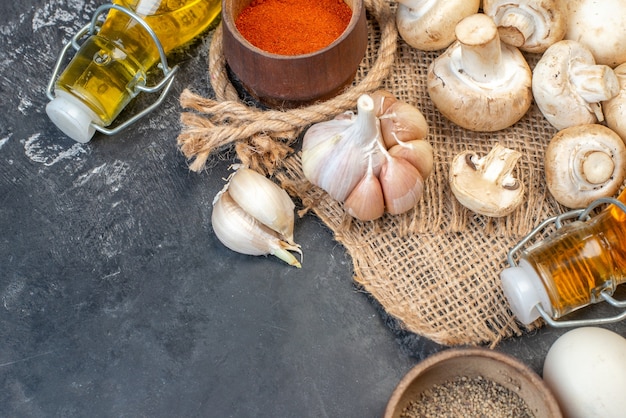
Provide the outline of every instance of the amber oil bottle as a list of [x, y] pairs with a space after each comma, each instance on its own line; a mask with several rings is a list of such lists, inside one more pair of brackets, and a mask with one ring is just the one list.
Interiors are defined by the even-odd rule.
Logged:
[[[577, 220], [566, 223], [545, 239], [522, 251], [518, 265], [504, 270], [501, 274], [504, 291], [513, 312], [523, 323], [529, 324], [539, 317], [537, 304], [554, 319], [560, 318], [580, 308], [604, 300], [602, 293], [612, 295], [618, 285], [626, 281], [626, 212], [616, 204], [609, 204], [598, 214], [585, 220]], [[626, 203], [626, 190], [618, 198], [619, 202]]]

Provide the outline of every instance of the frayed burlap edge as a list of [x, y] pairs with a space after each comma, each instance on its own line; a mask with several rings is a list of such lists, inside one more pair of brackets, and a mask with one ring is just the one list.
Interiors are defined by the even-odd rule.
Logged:
[[[306, 108], [287, 110], [262, 110], [253, 104], [243, 103], [228, 76], [221, 43], [221, 25], [215, 32], [209, 55], [209, 72], [216, 99], [205, 98], [186, 90], [181, 95], [181, 105], [189, 111], [181, 115], [183, 128], [177, 142], [184, 155], [192, 161], [190, 170], [201, 171], [210, 155], [233, 144], [242, 162], [263, 173], [272, 175], [295, 197], [302, 201], [303, 211], [312, 210], [333, 232], [336, 240], [344, 245], [353, 260], [356, 282], [374, 297], [388, 313], [398, 320], [405, 329], [445, 345], [476, 344], [496, 344], [503, 339], [523, 332], [510, 313], [502, 292], [498, 274], [505, 265], [507, 250], [533, 226], [558, 207], [550, 198], [543, 183], [542, 152], [554, 130], [543, 119], [535, 105], [517, 125], [501, 132], [487, 135], [467, 131], [452, 124], [440, 115], [428, 98], [424, 82], [427, 67], [439, 53], [415, 51], [397, 38], [394, 5], [381, 0], [366, 0], [370, 38], [368, 52], [352, 86], [336, 98]], [[341, 205], [304, 179], [300, 165], [300, 156], [291, 149], [305, 128], [354, 107], [359, 95], [381, 88], [389, 89], [401, 99], [416, 105], [423, 113], [433, 128], [429, 137], [435, 150], [435, 167], [426, 185], [423, 202], [407, 214], [365, 223], [354, 220], [346, 214]], [[485, 155], [496, 141], [523, 152], [517, 176], [526, 184], [529, 196], [525, 205], [507, 218], [492, 219], [473, 214], [457, 203], [446, 184], [449, 163], [455, 154], [469, 148]]]

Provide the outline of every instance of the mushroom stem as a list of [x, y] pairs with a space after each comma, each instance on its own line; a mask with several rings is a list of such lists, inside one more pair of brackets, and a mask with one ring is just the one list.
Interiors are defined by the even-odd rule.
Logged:
[[533, 18], [528, 13], [521, 9], [518, 8], [507, 11], [502, 17], [498, 25], [498, 29], [499, 35], [502, 41], [508, 44], [519, 48], [525, 44], [526, 40], [531, 37], [535, 29]]
[[456, 26], [455, 33], [457, 38], [461, 45], [461, 62], [460, 69], [477, 82], [486, 82], [501, 76], [503, 68], [502, 63], [502, 53], [500, 41], [497, 28], [492, 18], [479, 12], [464, 19]]
[[612, 196], [619, 190], [626, 177], [626, 146], [620, 136], [604, 125], [596, 124], [584, 124], [566, 128], [558, 132], [550, 141], [546, 149], [544, 165], [546, 182], [547, 187], [553, 197], [562, 205], [572, 209], [583, 208], [598, 198]]
[[575, 87], [579, 95], [589, 103], [599, 102], [607, 100], [617, 95], [620, 89], [619, 82], [615, 73], [609, 66], [603, 65], [572, 65], [570, 80]]
[[483, 215], [497, 217], [505, 216], [513, 211], [523, 202], [524, 190], [524, 185], [513, 176], [513, 171], [518, 160], [522, 154], [517, 151], [506, 148], [497, 142], [486, 156], [480, 158], [473, 152], [469, 150], [463, 152], [455, 157], [452, 162], [449, 179], [451, 190], [456, 198], [462, 205], [475, 212]]
[[601, 151], [594, 151], [586, 155], [581, 164], [579, 176], [591, 184], [597, 185], [598, 184], [602, 184], [608, 181], [613, 175], [615, 168], [615, 163], [610, 155]]
[[521, 153], [515, 150], [509, 149], [497, 143], [487, 155], [481, 159], [480, 165], [483, 170], [482, 177], [488, 182], [510, 188], [517, 184], [517, 180], [512, 177], [512, 173], [518, 160], [521, 156]]

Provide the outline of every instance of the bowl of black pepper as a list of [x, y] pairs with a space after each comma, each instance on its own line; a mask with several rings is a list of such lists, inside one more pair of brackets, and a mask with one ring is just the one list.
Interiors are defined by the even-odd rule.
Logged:
[[223, 52], [228, 68], [248, 93], [262, 104], [271, 108], [296, 108], [310, 105], [333, 98], [351, 85], [361, 62], [365, 55], [368, 43], [368, 32], [365, 6], [362, 0], [222, 0]]
[[444, 418], [448, 417], [521, 418], [561, 418], [562, 416], [555, 398], [539, 375], [514, 357], [485, 348], [451, 348], [430, 356], [413, 367], [402, 379], [393, 391], [386, 408], [384, 418]]

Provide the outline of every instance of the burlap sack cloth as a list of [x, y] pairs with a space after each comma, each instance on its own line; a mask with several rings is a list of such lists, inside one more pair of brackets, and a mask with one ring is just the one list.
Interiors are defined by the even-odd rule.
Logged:
[[[191, 111], [181, 114], [183, 129], [177, 141], [181, 150], [191, 161], [190, 169], [200, 171], [213, 153], [234, 143], [238, 158], [259, 171], [275, 177], [291, 195], [301, 200], [304, 210], [311, 210], [333, 231], [335, 239], [344, 246], [353, 260], [355, 281], [374, 297], [388, 314], [395, 318], [408, 331], [443, 345], [482, 344], [496, 345], [500, 341], [541, 324], [523, 328], [513, 318], [501, 288], [499, 272], [507, 266], [506, 255], [509, 249], [542, 220], [563, 210], [551, 197], [544, 184], [543, 156], [545, 147], [556, 131], [545, 121], [535, 104], [523, 119], [508, 129], [493, 133], [470, 132], [449, 122], [435, 108], [428, 96], [425, 80], [428, 66], [440, 52], [423, 52], [410, 47], [398, 36], [395, 24], [395, 5], [381, 0], [366, 0], [369, 34], [369, 47], [352, 86], [338, 97], [309, 107], [286, 111], [266, 110], [242, 102], [228, 76], [221, 45], [221, 25], [216, 29], [210, 46], [209, 73], [216, 100], [201, 97], [186, 89], [181, 96], [181, 105]], [[378, 221], [365, 223], [352, 219], [339, 204], [303, 178], [299, 153], [295, 152], [302, 134], [310, 124], [326, 120], [345, 110], [354, 110], [358, 96], [380, 88], [388, 89], [400, 99], [416, 106], [422, 111], [430, 125], [429, 139], [435, 150], [434, 169], [426, 184], [423, 200], [414, 210], [399, 216], [386, 215]], [[526, 185], [527, 197], [521, 208], [505, 218], [489, 218], [469, 212], [456, 201], [448, 185], [449, 165], [456, 154], [468, 149], [485, 156], [496, 142], [523, 153], [516, 170], [516, 177]], [[527, 56], [532, 69], [539, 57]]]

